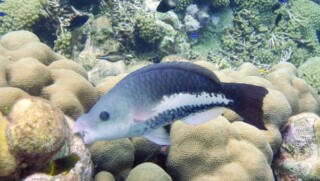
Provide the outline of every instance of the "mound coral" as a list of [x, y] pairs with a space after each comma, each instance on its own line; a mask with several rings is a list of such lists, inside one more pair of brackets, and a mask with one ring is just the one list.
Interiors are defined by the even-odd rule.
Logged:
[[160, 167], [158, 165], [151, 163], [147, 162], [137, 166], [131, 171], [126, 179], [126, 181], [139, 181], [143, 180], [148, 181], [172, 181], [171, 177]]
[[42, 97], [50, 100], [58, 105], [68, 115], [75, 118], [88, 111], [98, 98], [98, 96], [92, 85], [87, 81], [88, 77], [86, 72], [81, 66], [74, 62], [66, 59], [66, 58], [53, 52], [49, 47], [39, 41], [39, 40], [33, 33], [26, 31], [17, 31], [8, 33], [1, 37], [0, 42], [0, 55], [2, 55], [0, 63], [0, 82], [2, 86], [0, 92], [5, 93], [0, 95], [2, 101], [0, 103], [1, 110], [11, 106], [12, 103], [19, 98], [29, 95]]
[[[80, 138], [76, 137], [71, 134], [71, 127], [74, 121], [66, 117], [59, 108], [47, 100], [29, 96], [29, 97], [18, 100], [11, 109], [7, 117], [0, 116], [0, 147], [2, 152], [0, 158], [0, 180], [17, 180], [22, 177], [26, 180], [41, 180], [45, 181], [54, 180], [86, 180], [92, 177], [92, 164], [89, 152]], [[60, 171], [69, 173], [54, 175], [48, 175], [57, 169], [49, 166], [57, 159], [62, 158], [74, 154], [79, 158], [73, 167], [67, 169], [65, 168]]]
[[58, 107], [53, 107], [50, 102], [39, 98], [30, 98], [28, 99], [22, 99], [15, 103], [10, 112], [8, 118], [10, 123], [6, 131], [10, 152], [14, 154], [18, 158], [22, 159], [24, 163], [31, 164], [48, 161], [48, 159], [60, 149], [65, 142], [67, 130], [68, 127], [63, 114]]
[[127, 138], [123, 139], [122, 139], [111, 141], [98, 141], [93, 144], [90, 148], [90, 150], [92, 157], [93, 162], [96, 167], [96, 172], [103, 171], [107, 171], [111, 173], [117, 178], [121, 177], [124, 173], [125, 176], [126, 174], [133, 165], [134, 157], [134, 148], [132, 142]]
[[100, 171], [102, 172], [97, 173], [94, 178], [94, 181], [115, 181], [115, 179], [111, 173], [104, 171]]
[[261, 180], [273, 180], [272, 171], [270, 167], [273, 153], [269, 144], [265, 136], [257, 129], [242, 122], [229, 123], [223, 116], [218, 118], [198, 126], [187, 125], [181, 122], [174, 123], [171, 129], [171, 140], [172, 144], [169, 151], [167, 166], [168, 171], [174, 179], [187, 181], [190, 180], [196, 181], [205, 180], [224, 180], [228, 181], [235, 180], [244, 180], [248, 181]]
[[270, 81], [276, 89], [280, 91], [285, 95], [291, 106], [293, 115], [298, 114], [304, 112], [309, 112], [320, 113], [319, 104], [320, 100], [314, 89], [304, 80], [298, 77], [298, 69], [291, 64], [283, 62], [276, 65], [272, 67], [270, 73], [265, 78]]

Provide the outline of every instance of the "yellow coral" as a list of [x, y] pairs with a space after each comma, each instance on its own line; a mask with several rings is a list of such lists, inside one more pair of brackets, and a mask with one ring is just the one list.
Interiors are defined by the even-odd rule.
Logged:
[[26, 98], [18, 101], [12, 108], [8, 116], [10, 123], [7, 129], [7, 135], [10, 151], [18, 158], [29, 164], [36, 163], [44, 163], [64, 145], [68, 126], [65, 120], [64, 115], [57, 107], [52, 105], [49, 101], [39, 98]]
[[0, 157], [0, 179], [1, 181], [1, 177], [9, 176], [11, 174], [15, 171], [17, 166], [16, 163], [15, 157], [10, 153], [6, 136], [5, 131], [9, 123], [8, 122], [0, 113], [0, 148], [1, 152]]

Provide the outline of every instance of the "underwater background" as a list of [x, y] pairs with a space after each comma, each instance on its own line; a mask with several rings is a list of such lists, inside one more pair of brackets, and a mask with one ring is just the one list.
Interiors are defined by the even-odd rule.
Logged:
[[[163, 12], [156, 10], [161, 0], [1, 0], [0, 5], [0, 175], [0, 180], [85, 180], [106, 181], [119, 180], [136, 181], [140, 180], [151, 181], [211, 181], [302, 180], [320, 180], [320, 105], [320, 1], [314, 0], [173, 0], [173, 5]], [[241, 117], [229, 109], [225, 114], [199, 126], [188, 125], [180, 121], [175, 122], [171, 129], [171, 147], [159, 146], [142, 137], [128, 138], [111, 141], [99, 141], [89, 146], [84, 144], [80, 137], [73, 134], [71, 128], [77, 118], [90, 110], [97, 100], [128, 74], [146, 65], [172, 61], [192, 62], [213, 71], [224, 82], [241, 82], [263, 86], [269, 91], [263, 102], [263, 120], [268, 130], [260, 130], [243, 122]]]

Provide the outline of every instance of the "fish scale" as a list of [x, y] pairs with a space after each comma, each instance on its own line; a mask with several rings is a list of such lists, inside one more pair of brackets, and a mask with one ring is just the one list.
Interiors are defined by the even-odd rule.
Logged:
[[95, 141], [106, 139], [110, 140], [128, 137], [143, 136], [160, 145], [168, 145], [170, 142], [168, 131], [169, 129], [168, 125], [179, 119], [186, 123], [195, 125], [200, 124], [222, 114], [225, 109], [231, 109], [244, 118], [244, 120], [260, 129], [266, 129], [263, 122], [263, 99], [268, 92], [268, 90], [260, 86], [240, 83], [227, 83], [221, 82], [215, 74], [209, 70], [196, 64], [181, 62], [172, 62], [170, 63], [160, 63], [144, 67], [136, 71], [131, 73], [119, 82], [95, 104], [88, 113], [79, 117], [76, 121], [73, 131], [82, 135], [84, 139], [85, 143], [89, 144]]

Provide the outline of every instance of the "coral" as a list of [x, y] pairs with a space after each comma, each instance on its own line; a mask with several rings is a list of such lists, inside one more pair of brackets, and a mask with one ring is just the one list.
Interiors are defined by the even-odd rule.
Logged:
[[95, 87], [99, 94], [99, 97], [101, 97], [106, 93], [122, 79], [129, 74], [125, 73], [122, 73], [124, 74], [120, 74], [116, 76], [109, 76], [105, 78]]
[[212, 6], [216, 7], [227, 6], [231, 3], [230, 2], [229, 0], [208, 0]]
[[276, 158], [274, 162], [275, 174], [278, 180], [288, 180], [288, 178], [299, 180], [319, 180], [320, 178], [319, 168], [320, 164], [319, 155], [319, 136], [320, 120], [318, 115], [311, 113], [303, 113], [290, 117], [288, 122], [283, 129], [283, 142], [280, 149], [279, 154]]
[[24, 29], [25, 30], [30, 30], [34, 24], [35, 25], [38, 21], [42, 17], [48, 16], [44, 9], [44, 7], [48, 2], [48, 0], [5, 0], [7, 1], [1, 3], [0, 6], [0, 11], [5, 13], [6, 15], [1, 17], [0, 22], [1, 26], [0, 30], [0, 34], [4, 34], [11, 31]]
[[176, 6], [175, 10], [176, 9], [178, 11], [182, 11], [183, 10], [194, 1], [192, 0], [178, 0]]
[[94, 104], [97, 100], [98, 96], [96, 92], [90, 82], [88, 82], [85, 78], [71, 70], [65, 69], [52, 69], [52, 73], [54, 80], [53, 84], [48, 85], [42, 89], [41, 96], [46, 98], [57, 104], [64, 112], [66, 114], [75, 118], [81, 115], [85, 112], [89, 111], [89, 110]]
[[105, 171], [100, 171], [102, 172], [97, 173], [94, 178], [94, 181], [115, 181], [115, 180], [114, 176], [110, 173]]
[[126, 181], [139, 181], [143, 180], [148, 181], [172, 181], [171, 177], [160, 167], [158, 165], [151, 163], [147, 162], [137, 166], [131, 171], [126, 179]]
[[111, 141], [98, 141], [93, 144], [90, 148], [90, 150], [92, 157], [93, 162], [96, 167], [96, 172], [103, 171], [107, 171], [111, 173], [117, 178], [124, 174], [132, 167], [134, 159], [134, 149], [133, 145], [129, 139], [125, 138], [126, 139], [122, 139]]
[[66, 69], [71, 70], [79, 74], [85, 78], [86, 79], [88, 79], [88, 77], [87, 73], [80, 64], [76, 63], [76, 62], [64, 59], [56, 61], [55, 61], [51, 63], [48, 67], [48, 68], [53, 69]]
[[174, 12], [170, 11], [166, 13], [159, 13], [155, 14], [156, 19], [166, 23], [172, 26], [174, 29], [179, 30], [182, 28], [182, 24], [178, 17]]
[[88, 77], [86, 71], [78, 64], [62, 56], [55, 53], [48, 47], [44, 44], [40, 42], [38, 38], [33, 33], [26, 31], [16, 31], [8, 33], [1, 37], [0, 42], [0, 53], [1, 57], [0, 76], [0, 82], [2, 86], [1, 91], [5, 94], [1, 94], [1, 99], [3, 100], [0, 105], [1, 109], [8, 107], [16, 100], [29, 94], [30, 95], [42, 97], [46, 98], [59, 105], [66, 114], [74, 118], [75, 118], [88, 111], [98, 98], [97, 93], [93, 87], [87, 80]]
[[152, 44], [153, 44], [159, 41], [163, 36], [163, 32], [162, 27], [157, 24], [155, 20], [154, 16], [150, 15], [139, 15], [135, 18], [136, 20], [136, 29], [140, 38], [147, 43]]
[[10, 106], [17, 100], [21, 98], [24, 98], [28, 96], [29, 94], [22, 90], [18, 88], [12, 87], [1, 87], [0, 90], [1, 99], [0, 106], [0, 112], [1, 112], [5, 115], [7, 115], [9, 112]]
[[296, 67], [289, 63], [282, 62], [272, 67], [269, 74], [266, 77], [267, 80], [271, 81], [274, 87], [285, 95], [291, 106], [292, 110], [292, 114], [296, 114], [304, 112], [309, 112], [320, 113], [319, 104], [320, 100], [318, 96], [312, 87], [308, 85], [306, 81], [302, 79], [297, 77], [298, 76], [298, 72]]
[[110, 76], [115, 76], [125, 72], [126, 66], [124, 62], [125, 61], [112, 62], [101, 60], [89, 71], [88, 70], [89, 81], [96, 85], [97, 84], [104, 78]]
[[270, 64], [272, 65], [282, 61], [286, 62], [290, 62], [297, 66], [301, 65], [307, 58], [317, 55], [320, 51], [319, 41], [317, 37], [318, 27], [319, 18], [318, 14], [320, 13], [318, 5], [310, 1], [302, 0], [293, 2], [291, 6], [285, 5], [274, 11], [270, 10], [279, 2], [275, 1], [240, 1], [237, 8], [238, 10], [234, 15], [234, 27], [227, 31], [221, 38], [223, 50], [219, 50], [223, 57], [231, 61], [234, 66], [240, 65], [243, 62], [250, 62], [262, 67]]
[[13, 63], [10, 67], [8, 71], [9, 76], [8, 77], [8, 82], [12, 87], [16, 87], [25, 91], [32, 95], [39, 95], [41, 92], [42, 88], [52, 83], [53, 82], [51, 72], [51, 70], [43, 64], [38, 61], [37, 59], [33, 58], [22, 58], [17, 61]]
[[[93, 166], [89, 151], [85, 146], [81, 138], [72, 134], [71, 128], [74, 123], [74, 121], [64, 115], [60, 109], [47, 100], [30, 96], [19, 100], [12, 107], [8, 116], [4, 118], [0, 113], [0, 146], [1, 150], [0, 161], [0, 180], [19, 180], [22, 178], [27, 181], [36, 180], [50, 181], [67, 180], [91, 180], [93, 172]], [[61, 172], [51, 176], [53, 167], [51, 165], [55, 160], [64, 158], [75, 154], [78, 158], [73, 166], [69, 168], [59, 168]]]
[[186, 15], [184, 18], [184, 22], [186, 31], [188, 32], [192, 32], [196, 31], [201, 27], [199, 22], [193, 17], [190, 15]]
[[312, 57], [314, 58], [310, 58], [300, 66], [298, 68], [298, 72], [299, 76], [306, 80], [308, 84], [315, 88], [318, 94], [320, 93], [320, 81], [319, 83], [320, 75], [320, 57]]
[[41, 163], [41, 162], [45, 163], [54, 154], [60, 149], [65, 142], [66, 138], [67, 126], [64, 116], [60, 109], [52, 105], [49, 101], [38, 98], [26, 98], [20, 100], [14, 104], [8, 116], [9, 121], [9, 125], [6, 131], [10, 152], [23, 161], [28, 164]]
[[71, 47], [72, 36], [71, 32], [61, 32], [61, 34], [59, 34], [57, 38], [54, 42], [54, 51], [58, 52], [63, 55], [69, 58], [71, 57], [72, 45]]
[[[114, 31], [113, 31], [110, 19], [105, 16], [102, 16], [94, 20], [92, 27], [91, 36], [93, 40], [93, 42], [92, 42], [94, 47], [102, 47], [102, 50], [104, 53], [109, 52], [116, 51], [119, 49], [119, 45], [117, 41], [114, 38]], [[119, 29], [118, 31], [120, 32], [124, 31]]]
[[6, 129], [9, 124], [8, 120], [6, 120], [6, 118], [2, 116], [1, 112], [0, 114], [0, 148], [1, 152], [0, 157], [0, 180], [2, 176], [3, 177], [13, 174], [16, 169], [17, 165], [15, 157], [10, 152], [8, 145], [8, 143], [5, 132]]
[[[65, 158], [71, 155], [75, 155], [79, 158], [73, 167], [62, 165], [62, 173], [55, 175], [50, 175], [52, 171], [49, 171], [45, 173], [41, 173], [37, 170], [24, 178], [25, 181], [32, 181], [37, 180], [46, 181], [50, 181], [73, 180], [91, 180], [93, 175], [93, 168], [94, 166], [91, 160], [91, 156], [88, 148], [84, 145], [83, 140], [79, 137], [72, 134], [71, 128], [75, 121], [65, 116], [68, 126], [68, 132], [67, 136], [66, 143], [54, 157], [50, 161], [54, 161], [57, 159]], [[64, 162], [62, 163], [68, 165], [68, 164]]]
[[131, 140], [133, 144], [135, 151], [134, 156], [135, 154], [135, 163], [139, 162], [144, 161], [147, 159], [149, 159], [149, 160], [157, 156], [161, 147], [162, 146], [158, 145], [143, 137], [132, 137]]
[[248, 181], [253, 180], [273, 180], [272, 171], [270, 165], [272, 158], [272, 150], [265, 136], [257, 129], [250, 125], [239, 122], [229, 123], [224, 117], [219, 117], [213, 120], [197, 126], [188, 125], [181, 122], [174, 123], [171, 129], [171, 140], [172, 144], [170, 148], [167, 164], [167, 169], [174, 180], [182, 180], [186, 181], [191, 180], [195, 181], [199, 180], [244, 180]]

